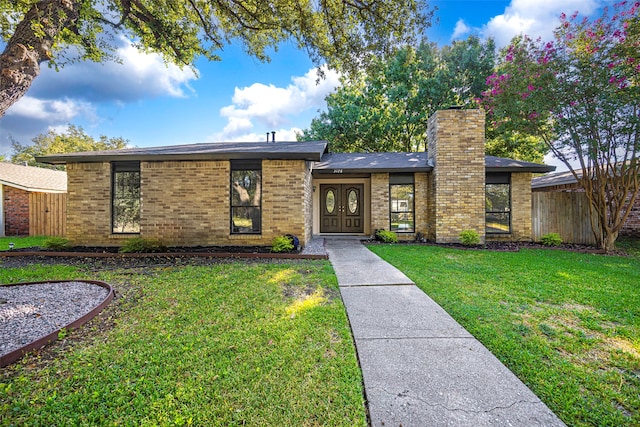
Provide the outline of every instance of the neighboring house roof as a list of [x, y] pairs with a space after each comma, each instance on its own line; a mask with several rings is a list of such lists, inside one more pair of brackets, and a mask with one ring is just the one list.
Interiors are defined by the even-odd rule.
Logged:
[[374, 171], [377, 172], [428, 172], [434, 168], [428, 162], [427, 153], [423, 152], [404, 153], [390, 152], [384, 153], [329, 153], [324, 155], [321, 161], [314, 163], [313, 168], [314, 172], [331, 174], [336, 173], [365, 173]]
[[43, 156], [35, 158], [40, 162], [54, 164], [65, 164], [69, 162], [135, 161], [208, 160], [263, 159], [299, 159], [313, 161], [319, 161], [327, 149], [327, 141], [315, 141], [313, 142], [273, 142], [269, 143], [229, 142], [196, 144], [143, 148], [132, 148], [116, 150], [84, 152]]
[[[569, 171], [565, 171], [561, 172], [553, 173], [538, 177], [532, 178], [532, 189], [541, 188], [553, 187], [563, 185], [571, 185], [577, 183], [575, 176]], [[577, 170], [576, 172], [578, 176], [582, 176], [582, 170]]]
[[32, 192], [65, 193], [67, 190], [67, 175], [65, 171], [54, 170], [43, 168], [20, 165], [4, 162], [0, 162], [0, 184], [9, 186]]
[[485, 156], [485, 167], [487, 172], [524, 172], [545, 173], [554, 171], [557, 167], [547, 165], [498, 157], [492, 156]]

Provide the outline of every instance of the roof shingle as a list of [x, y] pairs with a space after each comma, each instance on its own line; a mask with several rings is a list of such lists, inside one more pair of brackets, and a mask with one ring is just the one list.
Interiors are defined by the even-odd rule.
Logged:
[[27, 191], [40, 192], [63, 193], [67, 191], [67, 175], [65, 171], [61, 171], [29, 166], [20, 165], [4, 162], [0, 162], [0, 184], [18, 188]]

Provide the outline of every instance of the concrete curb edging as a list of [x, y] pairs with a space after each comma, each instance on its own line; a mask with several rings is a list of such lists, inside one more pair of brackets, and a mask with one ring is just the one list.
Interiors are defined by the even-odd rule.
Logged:
[[103, 301], [87, 313], [74, 321], [22, 347], [12, 351], [0, 357], [0, 369], [15, 362], [21, 358], [26, 354], [36, 349], [43, 347], [48, 344], [57, 340], [59, 332], [63, 329], [69, 330], [78, 328], [83, 325], [96, 316], [114, 299], [114, 291], [111, 285], [103, 281], [87, 280], [81, 280], [56, 280], [36, 282], [26, 282], [4, 285], [2, 286], [17, 286], [52, 283], [60, 283], [78, 282], [92, 284], [100, 286], [108, 290], [108, 294]]

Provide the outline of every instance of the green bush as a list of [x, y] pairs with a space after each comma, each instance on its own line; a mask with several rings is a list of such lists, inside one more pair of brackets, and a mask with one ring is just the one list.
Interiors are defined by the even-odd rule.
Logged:
[[147, 239], [137, 237], [126, 240], [126, 242], [119, 250], [120, 253], [139, 253], [158, 252], [166, 250], [166, 246], [162, 244], [159, 240], [153, 239]]
[[69, 244], [69, 240], [65, 238], [61, 237], [50, 237], [43, 242], [43, 247], [49, 249], [55, 250], [59, 250], [68, 249], [70, 245]]
[[460, 242], [465, 246], [471, 246], [478, 245], [480, 242], [480, 238], [478, 234], [475, 230], [464, 230], [459, 234]]
[[383, 230], [385, 229], [379, 229], [381, 230], [376, 230], [375, 235], [376, 240], [386, 243], [396, 243], [398, 242], [398, 238], [396, 233], [391, 231]]
[[549, 233], [541, 237], [541, 241], [543, 245], [548, 246], [557, 246], [561, 245], [563, 241], [562, 240], [561, 236], [557, 233]]
[[288, 252], [292, 251], [294, 248], [293, 240], [291, 236], [280, 235], [282, 236], [277, 236], [273, 239], [272, 244], [271, 251], [275, 253]]

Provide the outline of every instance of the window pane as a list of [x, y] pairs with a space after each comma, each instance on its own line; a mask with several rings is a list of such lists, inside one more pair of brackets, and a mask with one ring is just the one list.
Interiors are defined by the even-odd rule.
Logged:
[[510, 233], [510, 213], [486, 213], [486, 233]]
[[390, 187], [391, 205], [391, 212], [413, 212], [413, 185], [409, 185], [393, 185]]
[[390, 184], [390, 230], [400, 232], [414, 232], [414, 184]]
[[112, 233], [140, 233], [140, 171], [131, 171], [121, 172], [115, 171], [113, 179], [112, 206]]
[[232, 206], [260, 206], [261, 198], [260, 186], [261, 176], [260, 171], [254, 170], [243, 170], [241, 171], [232, 171]]
[[511, 214], [510, 197], [510, 184], [486, 184], [486, 216], [485, 220], [486, 224], [485, 233], [510, 233]]
[[510, 197], [509, 184], [486, 184], [486, 212], [506, 212], [510, 211]]
[[232, 207], [232, 233], [260, 233], [260, 226], [261, 222], [260, 217], [260, 208], [256, 207]]
[[390, 227], [391, 231], [406, 232], [414, 232], [414, 218], [413, 213], [391, 213], [391, 225]]
[[261, 232], [261, 170], [232, 170], [231, 175], [231, 233], [238, 233], [257, 234]]

